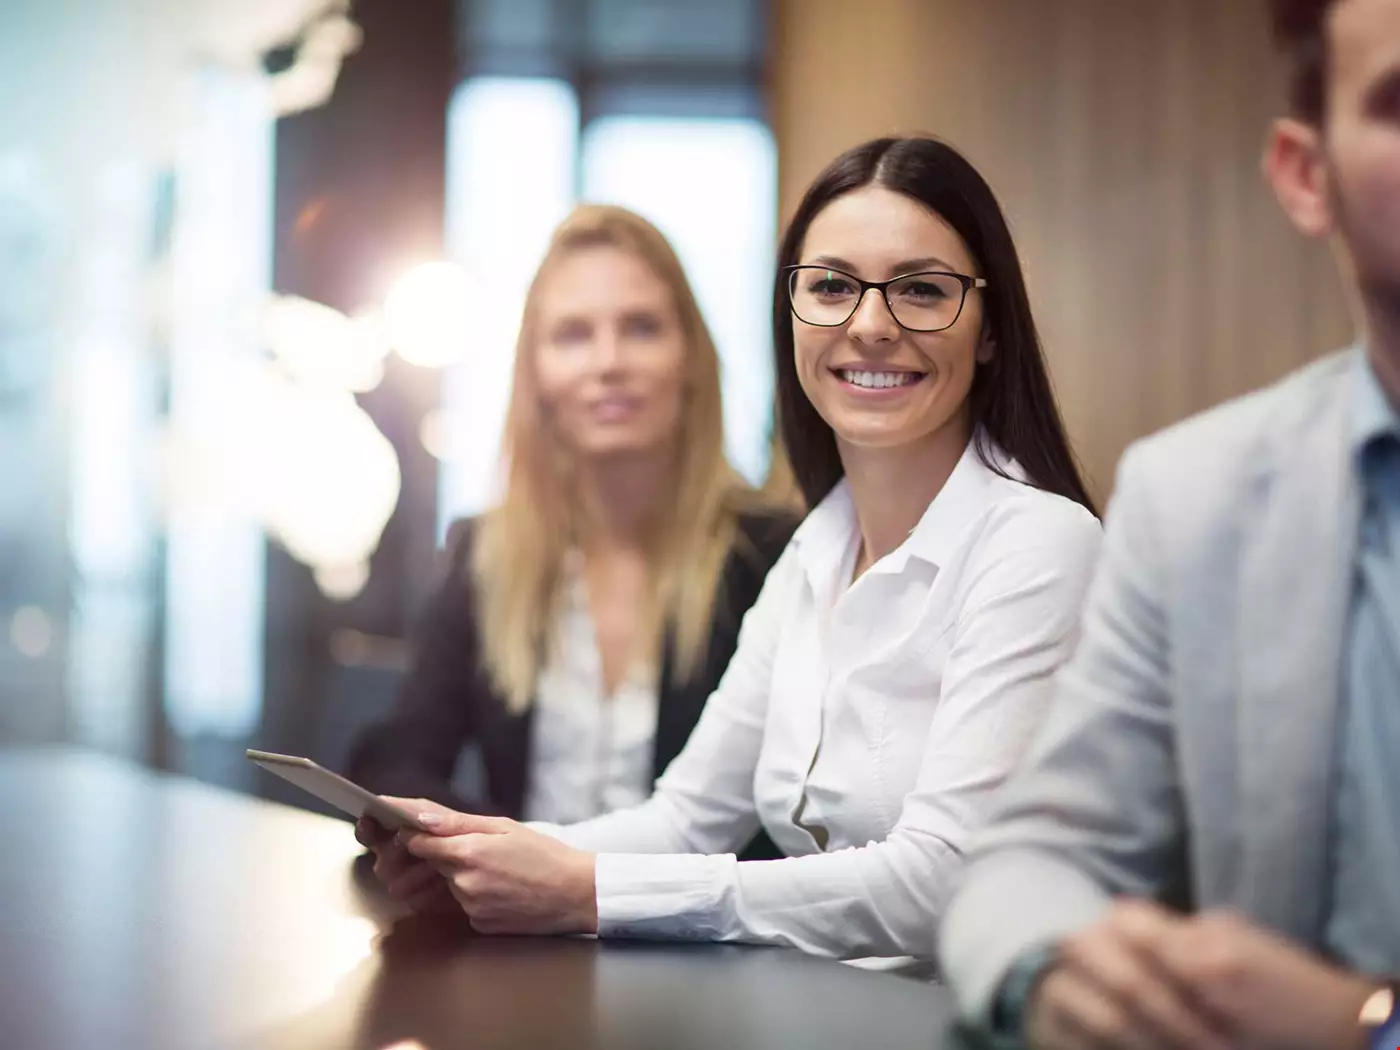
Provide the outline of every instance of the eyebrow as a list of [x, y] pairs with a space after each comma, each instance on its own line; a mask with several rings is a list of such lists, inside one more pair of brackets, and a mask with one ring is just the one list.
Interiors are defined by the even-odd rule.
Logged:
[[[931, 270], [940, 271], [958, 272], [956, 267], [941, 258], [930, 256], [901, 261], [890, 268], [891, 275], [901, 275]], [[828, 266], [832, 268], [855, 274], [857, 269], [854, 264], [840, 257], [823, 255], [816, 257], [810, 265]]]

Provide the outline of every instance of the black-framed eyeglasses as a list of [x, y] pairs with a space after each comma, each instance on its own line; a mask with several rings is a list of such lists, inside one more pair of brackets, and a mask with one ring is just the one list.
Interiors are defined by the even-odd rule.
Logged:
[[868, 281], [829, 267], [813, 265], [786, 266], [788, 295], [793, 315], [806, 324], [824, 327], [839, 327], [850, 321], [869, 289], [877, 289], [895, 320], [904, 329], [917, 332], [937, 332], [951, 327], [959, 318], [969, 289], [988, 287], [987, 279], [950, 272], [928, 271], [902, 275], [880, 282]]

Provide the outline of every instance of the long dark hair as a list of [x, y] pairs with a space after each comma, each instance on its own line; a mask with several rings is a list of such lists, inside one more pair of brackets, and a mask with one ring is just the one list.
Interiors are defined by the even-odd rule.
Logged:
[[935, 212], [957, 232], [976, 259], [989, 285], [983, 290], [986, 322], [996, 349], [989, 362], [977, 364], [969, 396], [970, 417], [978, 438], [978, 454], [991, 470], [1004, 474], [985, 444], [988, 439], [1022, 465], [1033, 485], [1073, 500], [1097, 514], [1074, 459], [1052, 391], [1017, 252], [1001, 208], [987, 183], [964, 157], [945, 143], [925, 137], [875, 139], [841, 155], [809, 187], [781, 241], [773, 297], [773, 332], [779, 429], [796, 480], [810, 509], [823, 499], [844, 475], [834, 434], [801, 389], [794, 360], [794, 341], [785, 267], [796, 264], [811, 221], [834, 199], [859, 188], [875, 183], [907, 196]]

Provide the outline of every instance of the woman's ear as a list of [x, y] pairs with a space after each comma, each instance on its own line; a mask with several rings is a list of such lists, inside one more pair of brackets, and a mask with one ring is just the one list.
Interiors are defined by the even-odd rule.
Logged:
[[996, 345], [989, 329], [984, 328], [983, 332], [980, 337], [975, 356], [977, 362], [983, 364], [989, 363], [996, 354]]

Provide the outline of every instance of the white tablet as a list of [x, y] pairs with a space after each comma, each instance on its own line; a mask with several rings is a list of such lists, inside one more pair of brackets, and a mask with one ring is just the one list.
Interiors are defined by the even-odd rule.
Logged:
[[264, 752], [250, 749], [245, 754], [249, 760], [351, 816], [369, 816], [391, 831], [405, 829], [428, 831], [413, 814], [305, 758]]

